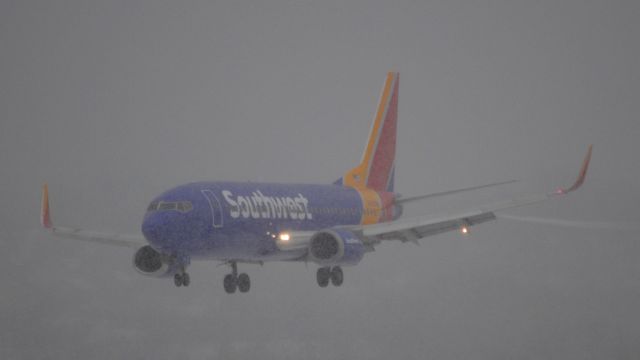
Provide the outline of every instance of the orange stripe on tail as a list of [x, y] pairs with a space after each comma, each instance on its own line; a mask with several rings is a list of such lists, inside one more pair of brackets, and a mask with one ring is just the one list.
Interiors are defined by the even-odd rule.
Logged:
[[368, 188], [378, 191], [393, 191], [393, 179], [395, 163], [395, 158], [399, 77], [399, 73], [390, 71], [387, 75], [367, 144], [360, 164], [345, 174], [342, 180], [342, 185], [358, 188]]

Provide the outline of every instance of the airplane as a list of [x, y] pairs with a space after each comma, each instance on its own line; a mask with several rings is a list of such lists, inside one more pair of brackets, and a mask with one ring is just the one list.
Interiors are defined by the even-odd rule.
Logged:
[[214, 260], [230, 266], [230, 272], [222, 279], [225, 293], [248, 292], [252, 283], [247, 273], [238, 273], [238, 264], [261, 264], [274, 261], [317, 263], [316, 282], [320, 287], [341, 286], [344, 280], [343, 266], [355, 266], [380, 243], [388, 241], [415, 242], [426, 237], [450, 231], [469, 233], [469, 227], [496, 219], [496, 212], [563, 196], [578, 189], [584, 183], [591, 157], [592, 145], [588, 149], [576, 181], [572, 186], [543, 194], [516, 197], [504, 202], [490, 204], [451, 214], [402, 218], [404, 204], [411, 202], [430, 199], [508, 184], [515, 181], [506, 181], [405, 198], [394, 191], [395, 158], [399, 77], [398, 72], [388, 72], [361, 161], [332, 184], [290, 184], [243, 182], [196, 182], [174, 187], [154, 198], [147, 207], [141, 227], [141, 235], [113, 234], [52, 225], [47, 184], [43, 186], [40, 224], [51, 233], [57, 236], [135, 249], [133, 265], [138, 272], [151, 277], [172, 278], [176, 287], [189, 286], [191, 282], [187, 269], [192, 260]]

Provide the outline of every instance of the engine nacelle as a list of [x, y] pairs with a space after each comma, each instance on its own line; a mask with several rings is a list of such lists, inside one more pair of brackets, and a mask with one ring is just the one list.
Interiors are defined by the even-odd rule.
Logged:
[[133, 264], [135, 269], [139, 272], [145, 275], [155, 277], [169, 277], [174, 275], [178, 270], [178, 266], [177, 262], [168, 256], [160, 253], [148, 245], [146, 245], [137, 250], [133, 258]]
[[350, 231], [341, 229], [332, 229], [330, 230], [324, 230], [314, 234], [310, 240], [308, 253], [311, 260], [316, 263], [323, 265], [355, 265], [361, 261], [366, 251], [366, 247], [357, 235]]

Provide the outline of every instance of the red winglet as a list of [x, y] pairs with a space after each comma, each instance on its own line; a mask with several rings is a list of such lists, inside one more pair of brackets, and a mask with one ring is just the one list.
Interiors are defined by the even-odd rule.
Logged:
[[47, 184], [44, 184], [43, 187], [42, 197], [41, 210], [41, 225], [47, 229], [51, 229], [53, 226], [51, 219], [49, 207], [48, 188]]
[[585, 180], [591, 158], [592, 150], [593, 145], [590, 145], [587, 153], [585, 157], [578, 177], [575, 182], [570, 188], [566, 189], [562, 189], [562, 188], [557, 191], [558, 194], [565, 194], [576, 190], [581, 187]]

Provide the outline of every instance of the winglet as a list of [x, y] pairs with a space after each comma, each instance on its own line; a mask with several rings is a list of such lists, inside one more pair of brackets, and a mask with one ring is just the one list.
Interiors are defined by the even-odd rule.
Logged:
[[559, 188], [556, 193], [560, 195], [568, 193], [576, 190], [581, 187], [585, 180], [592, 154], [592, 149], [593, 145], [590, 145], [587, 153], [585, 157], [578, 177], [575, 182], [570, 188], [567, 189]]
[[51, 219], [49, 206], [48, 191], [48, 185], [44, 183], [42, 193], [41, 212], [41, 216], [40, 218], [42, 226], [47, 229], [51, 229], [53, 226]]

